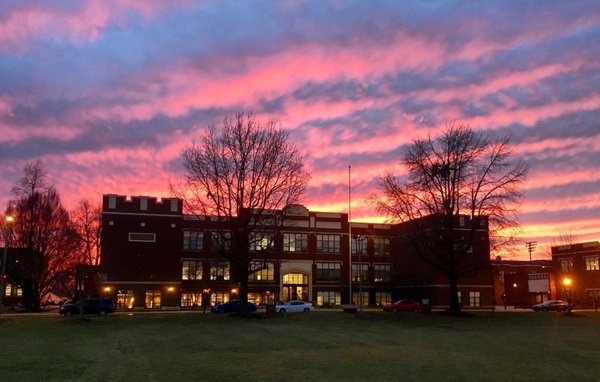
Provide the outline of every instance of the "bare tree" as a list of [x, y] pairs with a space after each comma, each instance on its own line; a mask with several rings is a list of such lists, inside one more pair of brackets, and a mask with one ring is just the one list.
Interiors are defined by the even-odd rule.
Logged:
[[71, 219], [74, 227], [78, 235], [81, 245], [81, 256], [83, 264], [95, 266], [100, 263], [100, 250], [101, 222], [102, 210], [100, 204], [94, 204], [87, 199], [82, 199], [71, 213]]
[[[518, 206], [522, 195], [520, 187], [528, 171], [528, 164], [522, 161], [511, 162], [511, 152], [508, 136], [500, 140], [494, 140], [463, 125], [450, 123], [439, 137], [415, 140], [401, 152], [401, 164], [409, 171], [406, 176], [396, 177], [388, 173], [380, 179], [380, 194], [371, 197], [379, 211], [389, 216], [392, 220], [410, 222], [410, 239], [420, 259], [447, 277], [449, 285], [450, 311], [460, 311], [457, 290], [458, 280], [470, 274], [489, 259], [474, 259], [471, 255], [476, 230], [487, 218], [491, 236], [518, 226], [516, 216]], [[506, 244], [507, 238], [500, 237], [496, 245]], [[461, 216], [466, 217], [466, 227], [459, 224]], [[433, 215], [441, 218], [432, 219]]]
[[218, 254], [229, 261], [232, 268], [232, 275], [239, 283], [239, 298], [242, 308], [242, 315], [247, 314], [248, 287], [248, 276], [261, 268], [252, 266], [252, 260], [266, 256], [273, 246], [273, 231], [282, 223], [285, 206], [298, 203], [304, 192], [310, 176], [304, 169], [302, 157], [296, 146], [288, 142], [288, 133], [272, 121], [262, 124], [251, 114], [238, 113], [234, 118], [225, 118], [220, 133], [213, 125], [198, 144], [189, 146], [183, 153], [186, 178], [184, 184], [177, 186], [171, 185], [172, 192], [183, 199], [187, 211], [200, 216], [216, 216], [218, 228], [213, 232], [213, 247]]
[[7, 263], [8, 273], [23, 288], [24, 307], [29, 310], [38, 310], [40, 306], [40, 299], [54, 287], [59, 279], [70, 273], [76, 262], [73, 255], [76, 251], [77, 245], [76, 235], [70, 224], [69, 215], [62, 205], [58, 193], [52, 186], [48, 185], [46, 179], [47, 173], [40, 161], [26, 165], [23, 176], [12, 191], [17, 198], [10, 201], [6, 211], [7, 215], [15, 216], [15, 221], [9, 226], [4, 227], [8, 245], [12, 251], [11, 261]]

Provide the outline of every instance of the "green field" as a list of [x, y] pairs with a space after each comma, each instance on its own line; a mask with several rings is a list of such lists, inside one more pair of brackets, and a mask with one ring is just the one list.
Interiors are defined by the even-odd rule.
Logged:
[[572, 316], [556, 313], [480, 313], [468, 318], [449, 317], [438, 314], [429, 315], [373, 312], [354, 314], [335, 312], [315, 312], [307, 314], [242, 319], [225, 315], [179, 314], [156, 314], [114, 315], [103, 318], [91, 317], [87, 322], [76, 318], [0, 317], [0, 381], [233, 381], [510, 381], [600, 381], [600, 313], [578, 313]]

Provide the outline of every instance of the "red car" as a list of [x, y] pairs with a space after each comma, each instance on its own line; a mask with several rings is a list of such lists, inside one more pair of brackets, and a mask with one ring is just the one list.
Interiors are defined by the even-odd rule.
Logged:
[[383, 311], [389, 311], [416, 312], [421, 311], [421, 303], [411, 300], [400, 300], [393, 303], [385, 305]]

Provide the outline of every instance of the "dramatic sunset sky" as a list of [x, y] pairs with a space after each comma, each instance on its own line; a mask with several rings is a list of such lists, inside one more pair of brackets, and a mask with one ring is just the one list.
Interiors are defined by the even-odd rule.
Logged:
[[[581, 241], [600, 239], [600, 1], [147, 1], [143, 0], [29, 1], [3, 0], [0, 4], [0, 205], [3, 209], [26, 163], [39, 159], [44, 163], [66, 206], [72, 208], [83, 197], [99, 202], [103, 193], [168, 196], [167, 183], [182, 177], [181, 151], [211, 125], [219, 125], [223, 117], [239, 111], [252, 111], [262, 120], [275, 119], [291, 131], [290, 138], [301, 148], [313, 177], [304, 202], [312, 210], [347, 212], [348, 165], [352, 165], [353, 216], [357, 221], [383, 221], [364, 201], [386, 169], [402, 175], [398, 154], [401, 147], [413, 139], [438, 132], [448, 121], [463, 122], [475, 129], [501, 135], [511, 132], [516, 155], [532, 163], [520, 216], [524, 239], [547, 243], [568, 232]], [[542, 247], [533, 257], [546, 255]]]

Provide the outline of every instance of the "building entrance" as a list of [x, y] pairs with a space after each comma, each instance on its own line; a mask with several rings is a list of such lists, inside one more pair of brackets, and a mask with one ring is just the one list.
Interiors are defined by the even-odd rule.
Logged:
[[283, 275], [281, 296], [283, 301], [296, 300], [309, 300], [310, 298], [308, 292], [308, 284], [309, 280], [308, 276], [300, 273], [290, 273]]

